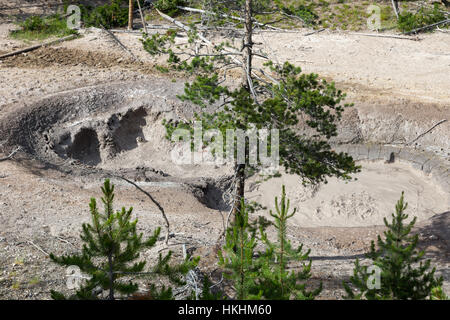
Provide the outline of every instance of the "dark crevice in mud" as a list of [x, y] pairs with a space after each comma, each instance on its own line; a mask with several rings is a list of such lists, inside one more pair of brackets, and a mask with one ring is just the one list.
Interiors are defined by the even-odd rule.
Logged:
[[72, 144], [68, 149], [67, 156], [73, 159], [79, 160], [81, 163], [94, 166], [100, 163], [101, 161], [99, 146], [100, 145], [98, 137], [96, 131], [92, 129], [87, 128], [83, 128], [75, 135], [74, 140]]
[[112, 139], [115, 146], [116, 152], [127, 151], [134, 149], [138, 147], [138, 142], [145, 140], [143, 132], [143, 128], [148, 124], [145, 118], [147, 115], [147, 111], [143, 108], [139, 108], [135, 110], [129, 110], [120, 119], [120, 115], [113, 115], [108, 122], [108, 126], [110, 130], [114, 131]]
[[224, 197], [224, 195], [229, 189], [231, 185], [232, 181], [232, 176], [216, 179], [204, 179], [200, 182], [190, 184], [193, 188], [193, 193], [196, 198], [202, 203], [206, 206], [211, 209], [223, 211], [229, 211], [231, 207], [227, 202], [227, 197]]

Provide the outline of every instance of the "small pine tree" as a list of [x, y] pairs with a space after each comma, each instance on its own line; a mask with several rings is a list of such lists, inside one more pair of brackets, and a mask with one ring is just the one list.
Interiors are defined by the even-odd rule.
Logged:
[[322, 291], [322, 283], [318, 289], [311, 291], [306, 290], [304, 281], [310, 278], [311, 274], [311, 259], [307, 265], [303, 263], [299, 272], [295, 271], [288, 271], [287, 269], [290, 262], [302, 262], [309, 259], [310, 249], [303, 253], [303, 243], [296, 249], [292, 247], [291, 243], [287, 238], [287, 220], [295, 214], [296, 209], [289, 213], [290, 200], [286, 198], [285, 186], [283, 184], [282, 191], [281, 200], [278, 204], [278, 198], [275, 196], [275, 205], [276, 211], [275, 215], [270, 209], [270, 214], [274, 219], [274, 225], [277, 231], [277, 242], [271, 242], [268, 238], [266, 233], [262, 227], [261, 230], [262, 240], [267, 248], [262, 258], [261, 276], [258, 280], [259, 286], [263, 292], [263, 297], [267, 299], [281, 299], [286, 300], [291, 299], [312, 300]]
[[439, 286], [432, 289], [431, 297], [431, 300], [448, 300], [450, 299], [445, 293], [442, 288], [442, 287]]
[[384, 222], [388, 230], [384, 232], [385, 238], [383, 241], [378, 235], [378, 250], [375, 249], [375, 243], [372, 241], [370, 252], [365, 256], [372, 260], [374, 266], [380, 267], [381, 272], [380, 285], [379, 289], [371, 285], [369, 287], [370, 277], [367, 266], [361, 266], [358, 260], [356, 260], [353, 276], [349, 280], [360, 293], [355, 294], [350, 287], [350, 285], [344, 282], [344, 287], [347, 293], [346, 299], [424, 299], [430, 296], [433, 288], [442, 286], [443, 278], [435, 278], [435, 267], [429, 271], [431, 260], [423, 261], [424, 251], [417, 251], [418, 239], [418, 235], [409, 235], [416, 221], [416, 217], [406, 225], [404, 222], [408, 217], [404, 212], [407, 207], [407, 203], [404, 203], [404, 192], [396, 205], [396, 213], [392, 215], [392, 221], [390, 224], [385, 217]]
[[241, 204], [240, 209], [237, 213], [233, 222], [226, 232], [225, 246], [218, 252], [219, 258], [219, 265], [225, 269], [224, 278], [231, 280], [236, 291], [236, 298], [240, 300], [255, 299], [259, 299], [262, 292], [256, 292], [255, 281], [259, 274], [259, 265], [258, 260], [255, 256], [255, 248], [257, 243], [256, 232], [252, 231], [248, 218], [248, 210], [243, 198]]
[[[81, 272], [87, 275], [87, 279], [70, 299], [98, 299], [98, 295], [94, 292], [99, 288], [103, 291], [109, 292], [107, 298], [111, 300], [116, 299], [117, 295], [129, 296], [138, 290], [138, 285], [130, 280], [122, 281], [124, 277], [141, 273], [146, 265], [146, 261], [137, 261], [141, 251], [154, 246], [160, 233], [160, 228], [156, 229], [151, 237], [144, 241], [142, 233], [138, 234], [136, 228], [137, 220], [131, 221], [132, 207], [127, 210], [123, 208], [115, 213], [113, 209], [114, 187], [107, 178], [102, 188], [103, 195], [104, 213], [99, 213], [96, 200], [92, 198], [90, 204], [91, 224], [83, 224], [81, 238], [84, 243], [81, 254], [69, 255], [58, 257], [51, 253], [50, 257], [53, 261], [63, 266], [77, 266]], [[182, 274], [187, 272], [198, 260], [186, 261], [181, 265], [174, 267], [169, 266], [171, 251], [165, 256], [160, 255], [157, 263], [150, 274], [168, 275], [170, 280], [180, 283]], [[151, 285], [151, 296], [157, 299], [169, 299], [173, 296], [170, 288], [159, 289]], [[52, 299], [65, 299], [64, 294], [51, 290]]]
[[196, 296], [195, 292], [192, 292], [191, 297], [190, 295], [190, 300], [226, 300], [227, 298], [225, 294], [219, 290], [213, 290], [214, 285], [213, 284], [208, 276], [204, 276], [202, 283], [202, 289], [200, 295]]

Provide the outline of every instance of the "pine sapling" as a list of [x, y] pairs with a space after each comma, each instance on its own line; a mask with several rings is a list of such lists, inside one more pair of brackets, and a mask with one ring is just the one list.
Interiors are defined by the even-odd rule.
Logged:
[[[262, 240], [266, 246], [266, 250], [262, 257], [261, 277], [258, 278], [258, 283], [263, 293], [262, 297], [266, 299], [282, 299], [286, 300], [291, 299], [312, 300], [319, 294], [322, 289], [322, 285], [314, 291], [307, 291], [305, 285], [305, 281], [311, 277], [311, 261], [309, 257], [310, 250], [303, 252], [303, 244], [296, 248], [292, 247], [291, 243], [287, 238], [287, 220], [295, 215], [296, 209], [289, 213], [290, 201], [286, 197], [285, 186], [283, 186], [280, 203], [275, 197], [275, 204], [276, 214], [270, 210], [270, 214], [274, 219], [274, 223], [277, 233], [277, 242], [271, 242], [268, 238], [267, 233], [261, 227], [261, 236]], [[301, 262], [300, 271], [288, 271], [289, 265], [293, 262]], [[302, 262], [309, 260], [308, 265]]]
[[261, 294], [255, 286], [255, 280], [259, 273], [259, 269], [258, 260], [255, 258], [256, 234], [250, 230], [250, 226], [248, 218], [248, 211], [244, 199], [241, 199], [241, 206], [232, 224], [226, 232], [226, 242], [223, 248], [218, 252], [219, 258], [219, 265], [225, 269], [224, 277], [232, 281], [236, 294], [236, 299], [242, 300], [253, 299], [259, 299]]
[[[107, 299], [113, 300], [120, 297], [128, 297], [138, 290], [138, 285], [130, 280], [123, 280], [128, 278], [138, 276], [143, 272], [146, 262], [139, 259], [141, 252], [154, 246], [160, 233], [160, 228], [156, 228], [152, 236], [143, 241], [143, 233], [138, 234], [136, 227], [138, 221], [131, 219], [133, 208], [127, 210], [123, 207], [120, 211], [114, 212], [113, 206], [114, 196], [114, 187], [107, 178], [102, 188], [103, 195], [102, 200], [104, 207], [104, 213], [99, 212], [96, 200], [92, 197], [90, 205], [91, 224], [83, 223], [81, 239], [84, 243], [81, 254], [67, 255], [57, 257], [53, 253], [49, 256], [54, 262], [67, 267], [78, 267], [81, 275], [84, 274], [86, 279], [69, 299], [98, 299], [98, 293], [107, 292]], [[170, 280], [180, 283], [182, 282], [181, 275], [199, 260], [186, 261], [181, 265], [173, 267], [169, 265], [171, 251], [165, 256], [159, 256], [158, 262], [149, 274], [168, 276]], [[152, 296], [156, 298], [171, 298], [171, 290], [165, 287], [161, 289], [151, 286]], [[53, 299], [65, 299], [64, 294], [52, 290], [51, 295]]]
[[441, 286], [443, 281], [442, 277], [438, 278], [435, 277], [435, 268], [430, 269], [431, 260], [423, 260], [424, 252], [417, 249], [418, 241], [418, 235], [410, 235], [411, 231], [416, 221], [416, 216], [409, 223], [405, 223], [409, 216], [403, 212], [407, 209], [407, 203], [404, 203], [404, 192], [401, 196], [395, 207], [396, 213], [392, 215], [392, 221], [390, 224], [385, 217], [384, 222], [388, 230], [384, 232], [385, 240], [378, 236], [377, 243], [377, 248], [375, 248], [375, 243], [372, 241], [370, 252], [365, 256], [372, 261], [372, 265], [380, 271], [380, 281], [379, 286], [374, 285], [374, 281], [373, 275], [370, 271], [368, 266], [362, 266], [357, 259], [356, 261], [353, 275], [350, 279], [351, 284], [355, 287], [357, 293], [355, 294], [349, 284], [344, 282], [344, 287], [347, 293], [346, 299], [424, 299], [431, 296], [433, 288]]

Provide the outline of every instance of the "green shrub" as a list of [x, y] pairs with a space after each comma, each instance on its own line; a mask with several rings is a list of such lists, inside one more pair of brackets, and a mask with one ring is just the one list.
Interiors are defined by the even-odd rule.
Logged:
[[77, 33], [77, 31], [68, 28], [66, 20], [62, 18], [58, 13], [49, 17], [45, 18], [38, 16], [32, 16], [28, 18], [22, 23], [20, 24], [21, 28], [19, 30], [15, 30], [10, 33], [11, 37], [19, 39], [34, 40], [40, 40], [45, 39], [52, 36], [61, 37]]
[[102, 26], [108, 29], [118, 27], [123, 27], [128, 25], [128, 7], [122, 6], [125, 2], [128, 3], [128, 1], [120, 0], [112, 0], [110, 5], [107, 4], [102, 6], [94, 7], [81, 7], [82, 13], [82, 21], [86, 27], [100, 27]]
[[83, 223], [80, 237], [83, 243], [81, 252], [69, 255], [57, 256], [50, 254], [50, 259], [54, 262], [67, 268], [77, 267], [79, 276], [84, 275], [85, 279], [75, 286], [76, 292], [66, 297], [63, 293], [51, 290], [51, 297], [58, 300], [65, 299], [77, 300], [102, 299], [97, 293], [100, 287], [100, 292], [107, 293], [106, 299], [112, 300], [126, 298], [138, 291], [138, 284], [129, 278], [144, 277], [150, 279], [148, 295], [154, 299], [159, 300], [173, 299], [171, 286], [157, 284], [162, 277], [168, 279], [172, 284], [180, 286], [185, 285], [184, 276], [197, 265], [199, 259], [187, 257], [181, 264], [171, 263], [172, 251], [164, 255], [160, 253], [154, 265], [145, 272], [146, 261], [141, 259], [141, 253], [155, 246], [160, 233], [160, 227], [155, 228], [153, 235], [143, 240], [143, 234], [138, 232], [137, 219], [132, 219], [133, 207], [114, 211], [114, 186], [107, 178], [101, 189], [103, 194], [102, 201], [104, 209], [103, 214], [99, 210], [96, 199], [92, 197], [89, 205], [90, 209], [91, 223]]
[[319, 17], [314, 11], [312, 7], [310, 6], [306, 6], [301, 4], [296, 7], [292, 6], [292, 5], [288, 7], [284, 7], [283, 6], [282, 11], [287, 14], [297, 16], [303, 20], [307, 25], [314, 25]]
[[446, 295], [441, 286], [439, 286], [432, 289], [431, 298], [431, 300], [449, 300], [450, 298]]
[[421, 7], [417, 13], [406, 12], [399, 14], [398, 25], [398, 29], [403, 32], [409, 32], [415, 29], [423, 27], [445, 20], [446, 18], [445, 14], [441, 10], [438, 4], [435, 4], [432, 9]]
[[178, 10], [177, 6], [184, 6], [186, 1], [182, 0], [157, 0], [154, 5], [156, 8], [162, 12], [166, 13], [171, 16], [172, 16], [178, 13], [179, 9]]
[[[403, 192], [400, 199], [397, 203], [390, 224], [385, 217], [384, 222], [387, 229], [384, 233], [384, 239], [379, 235], [377, 239], [377, 248], [372, 240], [370, 252], [365, 255], [372, 263], [372, 267], [377, 267], [380, 271], [379, 286], [374, 286], [372, 274], [368, 265], [362, 266], [356, 258], [353, 276], [350, 277], [350, 283], [343, 282], [347, 294], [346, 299], [391, 300], [414, 300], [430, 298], [445, 298], [444, 293], [438, 288], [442, 286], [443, 278], [435, 276], [436, 267], [431, 267], [431, 260], [424, 258], [425, 252], [418, 249], [419, 235], [410, 235], [416, 221], [416, 216], [407, 224], [408, 215], [403, 212], [407, 209]], [[350, 284], [358, 290], [351, 289]]]

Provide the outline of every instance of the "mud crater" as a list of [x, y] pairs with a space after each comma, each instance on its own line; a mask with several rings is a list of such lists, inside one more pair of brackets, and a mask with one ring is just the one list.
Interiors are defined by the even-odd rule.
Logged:
[[[118, 83], [78, 89], [45, 98], [28, 105], [6, 107], [6, 116], [0, 117], [0, 139], [6, 142], [7, 146], [13, 147], [19, 145], [32, 157], [72, 174], [120, 174], [139, 182], [169, 182], [181, 185], [187, 185], [195, 196], [210, 209], [228, 210], [229, 207], [223, 195], [231, 184], [231, 166], [219, 167], [200, 165], [177, 166], [170, 160], [170, 152], [174, 147], [165, 137], [165, 129], [162, 123], [162, 119], [174, 121], [191, 117], [196, 108], [181, 102], [175, 95], [183, 90], [183, 83], [173, 83], [163, 79], [159, 79], [151, 82], [141, 83]], [[450, 181], [448, 161], [434, 157], [434, 155], [411, 148], [382, 144], [366, 143], [362, 128], [366, 121], [359, 116], [357, 110], [353, 108], [344, 118], [339, 127], [339, 137], [333, 141], [335, 150], [349, 153], [358, 161], [385, 161], [386, 165], [399, 161], [411, 163], [415, 169], [433, 177], [441, 189], [450, 194]], [[344, 197], [338, 201], [345, 207], [350, 198]]]

